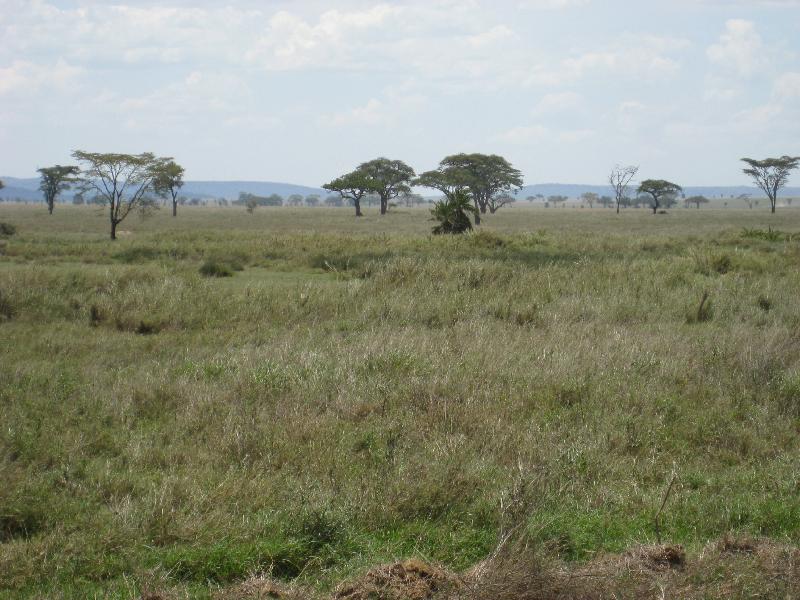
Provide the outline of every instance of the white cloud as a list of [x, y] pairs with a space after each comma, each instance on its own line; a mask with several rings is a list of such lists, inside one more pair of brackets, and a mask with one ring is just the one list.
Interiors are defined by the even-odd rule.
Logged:
[[800, 72], [789, 72], [780, 76], [777, 80], [774, 87], [774, 95], [779, 98], [784, 99], [800, 99]]
[[548, 129], [541, 125], [533, 125], [529, 126], [521, 126], [512, 128], [495, 136], [495, 140], [505, 142], [517, 144], [522, 143], [529, 143], [535, 141], [546, 139], [550, 133]]
[[534, 116], [544, 115], [574, 110], [582, 105], [584, 99], [579, 93], [569, 91], [565, 92], [552, 93], [544, 95], [532, 110]]
[[28, 61], [16, 60], [7, 67], [0, 67], [0, 95], [30, 96], [45, 88], [63, 90], [74, 84], [83, 71], [82, 69], [69, 64], [64, 59], [60, 59], [53, 64], [38, 64]]
[[514, 127], [494, 137], [492, 140], [517, 145], [524, 145], [536, 142], [560, 143], [569, 145], [581, 142], [595, 135], [595, 131], [590, 129], [558, 130], [552, 129], [539, 124], [534, 125]]
[[590, 0], [522, 0], [519, 4], [520, 8], [525, 8], [539, 10], [559, 10], [584, 6], [589, 4]]
[[762, 53], [763, 49], [762, 39], [756, 30], [755, 25], [751, 21], [740, 19], [731, 19], [726, 22], [725, 31], [720, 37], [718, 42], [707, 49], [707, 55], [710, 61], [725, 68], [737, 72], [740, 76], [747, 77], [753, 75], [763, 63]]

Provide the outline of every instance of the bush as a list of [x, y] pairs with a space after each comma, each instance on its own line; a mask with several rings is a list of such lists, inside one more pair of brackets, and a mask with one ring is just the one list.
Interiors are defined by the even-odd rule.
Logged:
[[4, 222], [0, 222], [0, 237], [9, 237], [15, 234], [17, 230], [15, 226], [9, 223]]
[[431, 230], [434, 235], [447, 234], [462, 234], [472, 230], [472, 225], [470, 221], [469, 215], [476, 213], [475, 209], [471, 204], [471, 199], [468, 193], [464, 191], [457, 191], [450, 196], [436, 203], [431, 211], [432, 217], [440, 223]]
[[200, 274], [207, 277], [229, 277], [233, 276], [233, 269], [228, 264], [212, 260], [208, 260], [202, 264], [199, 270]]
[[752, 239], [758, 239], [772, 242], [785, 241], [789, 240], [791, 236], [784, 232], [777, 230], [773, 230], [771, 226], [766, 230], [751, 228], [753, 229], [744, 228], [742, 235], [743, 238]]

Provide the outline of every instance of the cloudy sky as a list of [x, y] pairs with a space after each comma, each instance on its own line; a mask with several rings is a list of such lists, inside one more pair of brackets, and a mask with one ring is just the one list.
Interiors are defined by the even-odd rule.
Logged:
[[640, 164], [642, 177], [668, 178], [684, 185], [747, 184], [737, 161], [741, 156], [800, 155], [800, 0], [422, 0], [398, 1], [162, 0], [0, 0], [0, 175], [33, 176], [37, 167], [69, 162], [70, 150], [142, 152], [173, 156], [187, 168], [187, 178], [269, 180], [317, 185], [378, 155], [404, 159], [418, 170], [433, 168], [446, 154], [468, 151], [502, 154], [525, 173], [526, 182], [603, 183], [614, 163]]

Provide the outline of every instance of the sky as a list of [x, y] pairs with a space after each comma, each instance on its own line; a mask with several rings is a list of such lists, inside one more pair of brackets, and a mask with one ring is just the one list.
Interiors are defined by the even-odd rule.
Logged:
[[739, 158], [800, 155], [800, 0], [423, 0], [397, 1], [163, 0], [0, 0], [0, 176], [32, 177], [38, 167], [71, 163], [70, 151], [149, 152], [176, 158], [192, 180], [265, 180], [317, 186], [379, 155], [406, 161], [419, 172], [434, 168], [445, 155], [463, 151], [501, 154], [523, 172], [526, 184], [557, 182], [602, 184], [615, 164], [639, 164], [641, 178], [665, 178], [683, 185], [747, 185]]

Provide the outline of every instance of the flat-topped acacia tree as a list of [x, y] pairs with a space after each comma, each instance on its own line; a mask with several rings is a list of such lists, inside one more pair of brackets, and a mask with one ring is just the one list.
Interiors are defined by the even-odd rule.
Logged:
[[172, 158], [159, 158], [150, 152], [136, 155], [113, 153], [96, 153], [77, 150], [71, 154], [83, 166], [80, 180], [84, 189], [93, 190], [102, 203], [108, 205], [111, 229], [110, 236], [112, 240], [116, 239], [117, 226], [134, 210], [148, 211], [156, 207], [146, 194], [154, 189], [154, 181], [159, 175], [164, 165], [170, 162]]
[[423, 173], [413, 184], [439, 190], [448, 197], [463, 190], [469, 190], [474, 204], [475, 225], [480, 225], [481, 215], [487, 212], [494, 213], [506, 204], [515, 201], [512, 195], [522, 187], [523, 182], [521, 172], [515, 168], [502, 156], [474, 153], [468, 154], [462, 153], [444, 157], [437, 169]]
[[39, 188], [43, 193], [48, 210], [48, 213], [52, 215], [57, 198], [60, 193], [70, 188], [71, 184], [75, 183], [80, 170], [77, 166], [68, 166], [54, 165], [56, 166], [41, 168], [37, 170], [41, 175]]
[[642, 181], [638, 188], [637, 193], [649, 196], [651, 199], [651, 206], [653, 210], [653, 214], [656, 214], [661, 205], [661, 201], [666, 197], [673, 196], [682, 192], [681, 186], [665, 180], [656, 180], [650, 179]]
[[771, 205], [771, 212], [775, 214], [778, 192], [787, 182], [791, 171], [800, 166], [800, 157], [783, 156], [778, 158], [770, 158], [759, 160], [748, 158], [740, 159], [750, 166], [742, 171], [751, 177], [758, 186], [766, 193]]
[[708, 198], [702, 195], [696, 195], [686, 198], [685, 201], [686, 205], [695, 204], [697, 209], [699, 209], [701, 204], [706, 204], [710, 202]]
[[414, 169], [401, 160], [394, 160], [383, 157], [363, 163], [355, 170], [365, 178], [369, 191], [377, 195], [380, 200], [380, 214], [385, 215], [388, 210], [389, 201], [403, 194], [410, 193], [410, 182], [415, 176]]
[[348, 200], [352, 202], [355, 208], [355, 216], [358, 217], [364, 216], [361, 210], [361, 201], [371, 190], [371, 183], [365, 172], [359, 168], [349, 173], [345, 174], [322, 186], [325, 190], [338, 193], [343, 200]]

